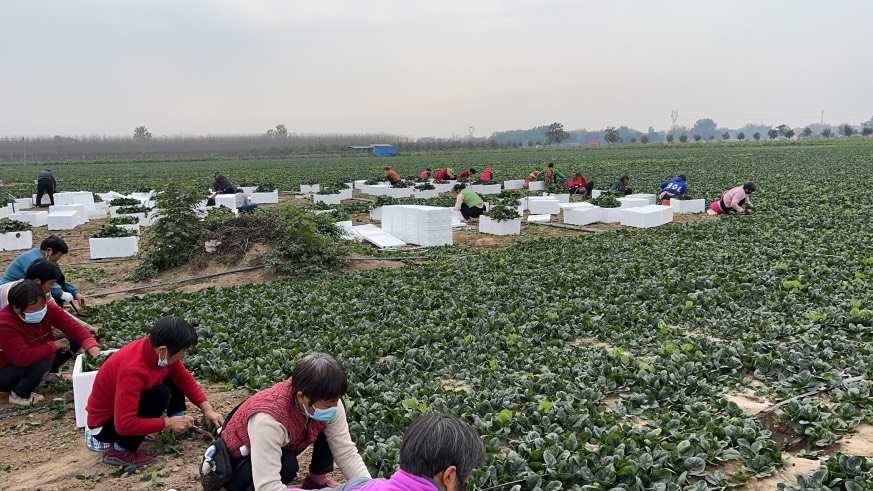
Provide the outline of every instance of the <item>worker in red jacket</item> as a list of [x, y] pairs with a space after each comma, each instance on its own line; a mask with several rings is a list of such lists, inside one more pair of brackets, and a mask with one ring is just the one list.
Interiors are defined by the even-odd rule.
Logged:
[[480, 176], [480, 180], [484, 181], [488, 181], [493, 180], [493, 174], [491, 170], [491, 168], [486, 168], [486, 169]]
[[218, 428], [223, 424], [223, 419], [211, 406], [202, 390], [181, 360], [188, 349], [197, 345], [198, 334], [191, 325], [180, 317], [164, 317], [157, 321], [149, 336], [123, 347], [106, 361], [97, 373], [86, 408], [88, 429], [94, 439], [112, 445], [104, 456], [104, 464], [123, 466], [145, 466], [155, 459], [138, 449], [146, 436], [168, 429], [181, 433], [191, 428], [196, 422], [195, 418], [184, 414], [186, 397], [201, 410], [206, 421]]
[[458, 179], [468, 179], [477, 172], [476, 169], [472, 168], [471, 169], [462, 171], [458, 176]]
[[[0, 391], [9, 393], [9, 402], [16, 405], [29, 406], [45, 399], [42, 395], [33, 392], [52, 367], [57, 353], [70, 350], [71, 341], [81, 346], [93, 357], [101, 354], [97, 341], [81, 324], [54, 303], [47, 303], [44, 289], [32, 280], [22, 280], [8, 291], [8, 304], [0, 310]], [[53, 328], [59, 329], [64, 335], [54, 335]]]
[[568, 186], [570, 195], [581, 195], [584, 197], [590, 197], [594, 185], [593, 181], [588, 181], [588, 179], [580, 173], [576, 173], [574, 178], [569, 182]]

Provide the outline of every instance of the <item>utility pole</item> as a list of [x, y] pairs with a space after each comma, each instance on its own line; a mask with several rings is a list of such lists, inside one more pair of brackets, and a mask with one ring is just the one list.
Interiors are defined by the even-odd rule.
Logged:
[[824, 118], [824, 111], [822, 108], [821, 113], [821, 123], [819, 124], [823, 125], [824, 123], [823, 124]]
[[671, 113], [672, 125], [671, 129], [674, 129], [676, 126], [676, 122], [678, 118], [679, 114], [679, 110], [672, 110]]

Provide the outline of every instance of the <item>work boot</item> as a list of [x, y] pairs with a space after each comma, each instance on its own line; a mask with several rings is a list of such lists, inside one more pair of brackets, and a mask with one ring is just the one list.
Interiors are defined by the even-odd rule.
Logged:
[[117, 450], [114, 446], [111, 446], [104, 456], [104, 463], [108, 465], [121, 466], [129, 466], [142, 467], [147, 465], [154, 461], [154, 457], [147, 454], [139, 450], [135, 451], [122, 450], [122, 451]]
[[44, 400], [44, 396], [41, 395], [34, 392], [31, 393], [28, 398], [23, 398], [16, 395], [14, 391], [9, 393], [9, 402], [16, 405], [28, 407], [33, 405]]

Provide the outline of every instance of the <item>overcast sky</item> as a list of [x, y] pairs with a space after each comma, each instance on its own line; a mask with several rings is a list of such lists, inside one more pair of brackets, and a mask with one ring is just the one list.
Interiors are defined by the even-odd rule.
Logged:
[[155, 134], [261, 133], [281, 122], [292, 132], [389, 132], [417, 137], [465, 134], [473, 124], [476, 136], [558, 122], [571, 129], [626, 125], [642, 130], [669, 128], [671, 110], [679, 109], [679, 124], [690, 126], [699, 118], [710, 117], [723, 126], [738, 127], [748, 122], [799, 126], [818, 121], [823, 108], [826, 122], [856, 124], [873, 117], [873, 0], [731, 0], [727, 1], [397, 0], [150, 0], [137, 2], [114, 0], [0, 0], [0, 136], [128, 134], [143, 123]]

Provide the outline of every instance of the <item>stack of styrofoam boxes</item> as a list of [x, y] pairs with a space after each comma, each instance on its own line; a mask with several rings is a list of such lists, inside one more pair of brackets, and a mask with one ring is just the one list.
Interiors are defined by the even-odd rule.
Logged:
[[382, 230], [405, 242], [423, 246], [439, 246], [452, 244], [452, 208], [411, 205], [382, 206], [382, 217], [381, 226]]
[[257, 192], [251, 193], [250, 198], [252, 204], [275, 204], [279, 203], [278, 190], [274, 190], [269, 192]]
[[523, 178], [519, 180], [510, 180], [504, 181], [503, 185], [503, 189], [508, 190], [514, 190], [523, 189], [525, 181]]
[[564, 223], [572, 225], [586, 225], [602, 221], [603, 215], [603, 208], [585, 203], [583, 203], [578, 206], [568, 207], [563, 210]]
[[650, 205], [647, 199], [637, 198], [628, 197], [618, 198], [617, 199], [621, 204], [621, 208], [624, 209], [639, 207], [642, 207]]
[[691, 213], [703, 213], [705, 210], [705, 199], [699, 199], [685, 200], [677, 199], [671, 199], [668, 205], [674, 208], [674, 213], [680, 214]]
[[531, 197], [527, 198], [527, 207], [531, 214], [535, 215], [552, 214], [556, 214], [560, 213], [559, 201], [553, 197]]
[[19, 212], [13, 213], [8, 216], [9, 219], [21, 221], [29, 223], [33, 227], [47, 226], [48, 221], [48, 211], [21, 211]]
[[652, 205], [656, 204], [657, 200], [657, 196], [655, 194], [645, 193], [635, 193], [626, 196], [626, 198], [643, 199], [647, 201], [647, 205]]
[[[108, 203], [95, 203], [93, 193], [85, 191], [79, 191], [77, 192], [65, 192], [55, 194], [55, 203], [59, 206], [69, 206], [80, 205], [84, 206], [84, 215], [87, 220], [105, 218], [108, 210]], [[112, 197], [106, 196], [110, 199], [105, 201], [111, 201]], [[113, 195], [118, 194], [110, 192], [109, 194]], [[60, 208], [58, 211], [62, 211]]]
[[478, 194], [482, 195], [493, 194], [499, 194], [501, 191], [501, 186], [498, 182], [497, 184], [475, 184], [471, 185], [471, 189]]
[[314, 184], [310, 185], [300, 184], [300, 194], [310, 194], [319, 193], [321, 189], [320, 184]]
[[663, 225], [673, 221], [673, 208], [670, 206], [646, 205], [648, 206], [630, 208], [622, 210], [621, 225], [639, 228], [648, 228]]

